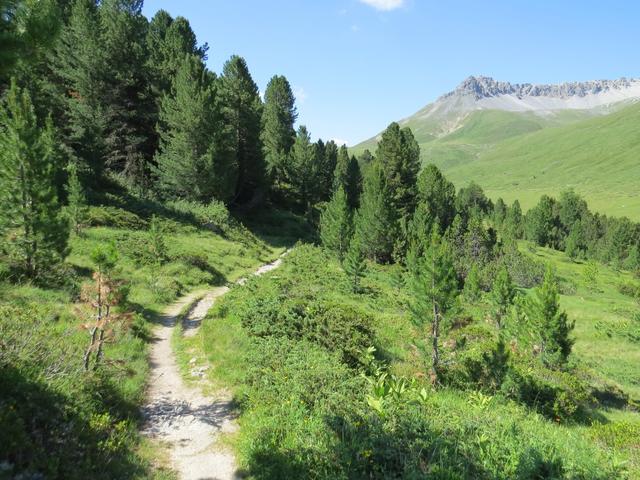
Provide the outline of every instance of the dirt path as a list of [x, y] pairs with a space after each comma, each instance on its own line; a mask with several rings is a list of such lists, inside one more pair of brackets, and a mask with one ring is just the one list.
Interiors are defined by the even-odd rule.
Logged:
[[[186, 385], [182, 380], [171, 344], [171, 338], [180, 312], [203, 292], [188, 294], [168, 308], [160, 320], [161, 325], [155, 330], [150, 355], [150, 377], [147, 402], [143, 409], [145, 420], [143, 434], [163, 442], [169, 448], [171, 463], [181, 480], [228, 480], [237, 478], [235, 461], [232, 453], [215, 444], [219, 433], [234, 432], [237, 427], [229, 393], [220, 392], [215, 398], [206, 397], [199, 389]], [[229, 291], [228, 286], [211, 289], [192, 307], [184, 322], [185, 335], [193, 336], [215, 300]], [[275, 261], [259, 268], [253, 275], [261, 275], [279, 267], [282, 261], [282, 257]], [[243, 285], [247, 279], [241, 279], [237, 283]]]

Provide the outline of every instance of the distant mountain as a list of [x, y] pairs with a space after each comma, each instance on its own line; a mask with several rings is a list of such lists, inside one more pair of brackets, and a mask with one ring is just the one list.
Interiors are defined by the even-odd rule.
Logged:
[[[532, 206], [543, 193], [556, 194], [566, 188], [572, 188], [581, 193], [601, 212], [628, 216], [640, 221], [640, 121], [640, 104], [634, 105], [640, 98], [640, 79], [628, 79], [576, 82], [553, 85], [515, 84], [500, 82], [488, 77], [469, 77], [456, 88], [399, 123], [412, 129], [420, 145], [423, 162], [436, 163], [459, 187], [475, 179], [494, 198], [501, 196], [510, 201], [518, 197], [526, 208]], [[367, 148], [375, 153], [377, 136], [351, 149], [356, 154]]]
[[[511, 115], [513, 122], [520, 123], [522, 118], [526, 119], [526, 125], [515, 128], [512, 133], [518, 134], [548, 126], [554, 126], [596, 115], [607, 114], [628, 103], [640, 99], [640, 79], [603, 80], [582, 82], [572, 82], [554, 85], [519, 84], [497, 81], [490, 77], [472, 76], [465, 80], [455, 89], [427, 105], [411, 116], [399, 122], [403, 125], [411, 126], [420, 144], [442, 138], [464, 127], [466, 123], [475, 112], [490, 111], [499, 111], [526, 115]], [[357, 146], [355, 150], [374, 147], [377, 136]], [[536, 119], [526, 114], [534, 114]]]

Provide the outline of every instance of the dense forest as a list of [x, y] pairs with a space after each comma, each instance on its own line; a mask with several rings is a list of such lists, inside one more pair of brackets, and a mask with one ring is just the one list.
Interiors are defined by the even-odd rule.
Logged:
[[[299, 121], [293, 91], [285, 75], [273, 75], [262, 96], [244, 58], [233, 55], [218, 74], [207, 69], [208, 45], [199, 44], [188, 20], [161, 10], [150, 20], [142, 15], [142, 0], [0, 0], [0, 317], [0, 475], [33, 475], [19, 478], [147, 478], [156, 474], [140, 448], [137, 407], [144, 393], [147, 343], [153, 310], [197, 285], [223, 283], [299, 240], [278, 279], [260, 278], [233, 292], [209, 317], [220, 323], [203, 331], [204, 352], [213, 349], [217, 338], [235, 334], [247, 350], [228, 364], [230, 385], [240, 393], [243, 430], [237, 448], [251, 478], [630, 478], [640, 470], [637, 452], [640, 422], [607, 422], [601, 411], [612, 406], [636, 413], [638, 399], [574, 355], [576, 321], [559, 300], [580, 291], [600, 296], [601, 272], [612, 270], [622, 279], [615, 286], [630, 304], [625, 335], [637, 343], [640, 313], [640, 224], [591, 212], [585, 199], [569, 189], [556, 198], [544, 195], [528, 213], [499, 199], [492, 201], [475, 182], [457, 189], [434, 164], [421, 164], [419, 147], [410, 129], [393, 122], [380, 137], [376, 150], [354, 157], [345, 145], [316, 140]], [[558, 271], [559, 257], [581, 271], [580, 284]], [[84, 318], [86, 331], [69, 333]], [[554, 261], [540, 259], [539, 251], [550, 252]]]

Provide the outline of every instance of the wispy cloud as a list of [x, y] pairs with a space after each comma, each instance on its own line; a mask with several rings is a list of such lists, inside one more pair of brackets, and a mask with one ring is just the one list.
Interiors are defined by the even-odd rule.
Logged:
[[390, 11], [402, 7], [404, 3], [404, 0], [360, 0], [360, 2], [370, 6], [377, 10], [384, 11]]

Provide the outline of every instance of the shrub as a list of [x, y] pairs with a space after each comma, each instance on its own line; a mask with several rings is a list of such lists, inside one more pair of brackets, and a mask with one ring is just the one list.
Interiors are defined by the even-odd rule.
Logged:
[[86, 216], [86, 224], [93, 227], [104, 226], [125, 229], [139, 230], [146, 228], [146, 222], [137, 215], [126, 210], [110, 206], [93, 206], [88, 209]]

